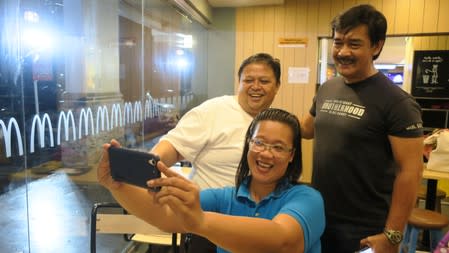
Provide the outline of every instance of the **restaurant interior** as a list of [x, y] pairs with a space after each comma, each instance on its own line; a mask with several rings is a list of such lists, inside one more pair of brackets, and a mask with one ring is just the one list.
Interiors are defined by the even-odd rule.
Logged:
[[[397, 85], [413, 95], [421, 105], [426, 133], [449, 127], [449, 80], [438, 88], [421, 88], [432, 81], [431, 69], [425, 80], [417, 69], [419, 52], [435, 52], [447, 55], [449, 51], [449, 5], [443, 0], [350, 1], [346, 0], [238, 0], [232, 1], [214, 0], [2, 0], [0, 6], [0, 141], [0, 252], [67, 253], [89, 253], [91, 236], [91, 211], [95, 202], [115, 202], [109, 192], [97, 183], [96, 167], [101, 156], [101, 146], [114, 138], [127, 148], [148, 151], [190, 109], [213, 97], [235, 94], [238, 85], [236, 73], [242, 59], [257, 52], [267, 52], [279, 58], [282, 64], [282, 87], [273, 104], [301, 116], [308, 111], [316, 89], [325, 81], [337, 75], [330, 54], [332, 40], [328, 24], [332, 16], [349, 6], [359, 3], [372, 3], [385, 12], [391, 26], [383, 53], [375, 65]], [[417, 203], [418, 207], [430, 209], [440, 206], [439, 212], [449, 217], [449, 169], [424, 172], [420, 198]], [[95, 252], [147, 252], [147, 244], [125, 240], [123, 236], [98, 234]], [[301, 180], [309, 184], [312, 171], [312, 141], [303, 140], [304, 172]], [[297, 43], [287, 47], [281, 42], [288, 38], [295, 38]], [[300, 79], [291, 79], [292, 74], [300, 74]], [[162, 251], [172, 252], [167, 245]], [[447, 226], [442, 229], [444, 233], [449, 230]]]

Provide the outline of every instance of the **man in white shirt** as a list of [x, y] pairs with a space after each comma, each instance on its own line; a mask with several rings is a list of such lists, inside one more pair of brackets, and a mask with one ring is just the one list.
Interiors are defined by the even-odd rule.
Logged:
[[[245, 133], [254, 116], [260, 112], [270, 107], [280, 87], [281, 66], [279, 61], [268, 54], [260, 53], [249, 57], [242, 62], [238, 72], [239, 88], [236, 96], [225, 96], [213, 98], [192, 109], [183, 116], [175, 128], [169, 131], [153, 148], [150, 152], [160, 156], [161, 160], [169, 167], [178, 161], [187, 160], [191, 162], [195, 171], [193, 179], [201, 188], [220, 187], [234, 185], [236, 170], [243, 151]], [[215, 247], [204, 251], [204, 247], [195, 248], [197, 237], [193, 237], [191, 251], [196, 253], [207, 252], [215, 252]]]
[[234, 184], [235, 172], [242, 154], [245, 133], [254, 116], [271, 105], [280, 86], [280, 62], [269, 55], [260, 53], [247, 58], [240, 67], [238, 75], [240, 85], [236, 96], [225, 96], [213, 98], [192, 109], [183, 116], [175, 128], [168, 132], [153, 148], [151, 152], [157, 154], [166, 165], [170, 166], [181, 160], [187, 160], [191, 162], [195, 170], [193, 181], [197, 182], [201, 188], [220, 187]]

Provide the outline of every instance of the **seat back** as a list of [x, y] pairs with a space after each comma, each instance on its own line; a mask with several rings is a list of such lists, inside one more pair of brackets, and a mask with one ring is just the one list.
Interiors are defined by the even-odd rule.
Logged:
[[[162, 231], [156, 227], [151, 225], [135, 216], [127, 213], [119, 204], [106, 202], [107, 203], [95, 203], [92, 209], [91, 216], [91, 228], [90, 243], [91, 253], [96, 253], [96, 236], [98, 233], [111, 234], [122, 234], [130, 240], [148, 244], [167, 245], [172, 245], [174, 253], [179, 252], [178, 247], [180, 243], [180, 236], [175, 233], [169, 233]], [[108, 208], [115, 208], [120, 209], [123, 213], [103, 213], [104, 211], [99, 212], [100, 209], [105, 209]]]

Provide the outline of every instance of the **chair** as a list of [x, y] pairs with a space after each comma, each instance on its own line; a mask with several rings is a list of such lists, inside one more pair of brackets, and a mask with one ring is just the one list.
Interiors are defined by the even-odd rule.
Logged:
[[430, 252], [437, 246], [438, 242], [442, 237], [443, 233], [442, 229], [449, 225], [449, 218], [446, 216], [438, 212], [420, 208], [414, 208], [408, 220], [408, 223], [406, 227], [406, 231], [404, 235], [404, 239], [401, 245], [400, 253], [412, 253], [416, 252], [416, 248], [418, 240], [418, 235], [421, 230], [428, 230], [430, 238], [429, 242]]
[[[435, 200], [435, 211], [442, 213], [441, 212], [441, 203], [444, 198], [446, 198], [446, 192], [440, 189], [437, 189], [437, 192]], [[426, 200], [427, 188], [425, 185], [420, 185], [420, 188], [418, 189], [417, 200], [417, 205], [419, 201], [420, 200]]]
[[[150, 244], [147, 253], [151, 253], [152, 245], [172, 245], [172, 253], [179, 253], [180, 237], [177, 233], [170, 233], [164, 232], [140, 219], [133, 215], [129, 214], [117, 203], [103, 202], [105, 203], [95, 203], [92, 209], [91, 214], [90, 248], [91, 253], [96, 253], [96, 236], [98, 233], [115, 234], [123, 234], [127, 241], [133, 241]], [[123, 213], [107, 213], [104, 211], [100, 212], [99, 209], [105, 209], [108, 208], [119, 208]]]

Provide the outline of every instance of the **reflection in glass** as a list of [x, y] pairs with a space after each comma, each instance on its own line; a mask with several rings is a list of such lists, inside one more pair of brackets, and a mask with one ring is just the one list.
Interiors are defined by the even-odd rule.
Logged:
[[[107, 142], [112, 138], [118, 139], [124, 146], [147, 150], [151, 148], [160, 136], [172, 128], [183, 113], [204, 100], [207, 95], [206, 70], [207, 49], [205, 28], [174, 10], [165, 0], [142, 1], [120, 0], [107, 1], [77, 0], [70, 1], [56, 0], [0, 1], [2, 12], [0, 16], [0, 212], [5, 220], [0, 222], [9, 239], [0, 241], [0, 250], [7, 252], [88, 252], [88, 226], [89, 212], [93, 202], [111, 201], [110, 195], [97, 184], [95, 167], [101, 155], [101, 144]], [[104, 238], [102, 244], [107, 252], [119, 251], [126, 244], [121, 237]]]

